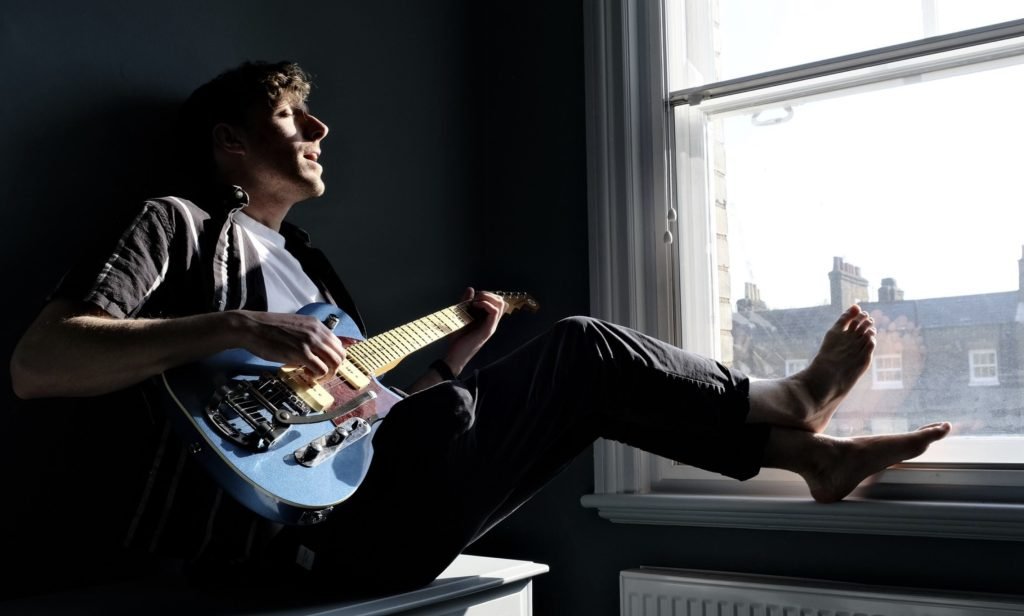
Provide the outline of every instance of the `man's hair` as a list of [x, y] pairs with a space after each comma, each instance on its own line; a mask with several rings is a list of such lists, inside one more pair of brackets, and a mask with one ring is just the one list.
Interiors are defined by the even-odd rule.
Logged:
[[293, 97], [302, 103], [308, 98], [312, 85], [311, 77], [297, 63], [286, 61], [272, 63], [254, 60], [224, 72], [195, 90], [184, 103], [180, 116], [179, 148], [184, 166], [194, 182], [207, 183], [213, 179], [216, 169], [213, 155], [212, 134], [214, 126], [222, 122], [237, 125], [243, 123], [246, 111], [257, 105], [275, 106], [285, 97]]

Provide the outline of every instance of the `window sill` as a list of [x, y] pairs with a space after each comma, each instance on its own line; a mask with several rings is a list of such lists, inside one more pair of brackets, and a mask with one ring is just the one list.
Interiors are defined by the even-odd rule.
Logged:
[[619, 523], [847, 533], [1012, 541], [1024, 541], [1024, 505], [1004, 503], [917, 501], [888, 501], [851, 498], [835, 504], [823, 505], [804, 498], [786, 497], [655, 494], [592, 494], [581, 497], [582, 506], [597, 509], [600, 517]]

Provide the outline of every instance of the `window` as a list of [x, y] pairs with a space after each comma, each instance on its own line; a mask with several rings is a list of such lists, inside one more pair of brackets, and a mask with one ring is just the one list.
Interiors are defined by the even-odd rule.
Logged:
[[[796, 366], [784, 358], [812, 357], [826, 328], [848, 303], [859, 302], [875, 317], [880, 336], [871, 377], [863, 379], [832, 422], [838, 436], [890, 432], [949, 418], [962, 430], [910, 464], [885, 473], [880, 484], [897, 486], [904, 497], [917, 485], [931, 485], [952, 499], [953, 487], [1008, 489], [1020, 500], [1024, 454], [1024, 366], [999, 366], [1014, 377], [995, 388], [969, 390], [963, 378], [964, 351], [1024, 345], [1024, 325], [1016, 316], [1022, 305], [1024, 211], [1014, 207], [1015, 183], [1024, 153], [1009, 145], [1024, 139], [1021, 80], [1024, 75], [1024, 6], [1011, 1], [978, 3], [937, 0], [909, 3], [800, 1], [740, 3], [735, 0], [597, 0], [586, 5], [588, 41], [588, 175], [590, 179], [593, 313], [640, 329], [763, 378], [785, 375]], [[610, 442], [595, 448], [596, 491], [617, 494], [671, 491], [673, 482], [726, 483]], [[717, 525], [761, 506], [743, 500], [707, 505], [694, 496], [685, 512], [659, 499], [652, 507], [673, 509], [671, 514], [643, 512], [635, 499], [623, 504], [617, 518]], [[978, 537], [990, 532], [1024, 537], [1024, 523], [979, 524], [978, 511], [970, 508], [969, 522], [946, 534]], [[878, 512], [902, 532], [947, 533], [890, 506]], [[995, 356], [969, 356], [972, 382], [996, 372]], [[780, 521], [778, 503], [749, 518], [761, 529]], [[816, 510], [797, 527], [818, 523]], [[1016, 509], [998, 522], [1022, 519]], [[850, 520], [857, 532], [875, 532]], [[750, 344], [734, 344], [741, 333]]]
[[972, 350], [969, 354], [970, 378], [969, 385], [976, 386], [982, 386], [999, 385], [998, 374], [997, 355], [995, 350], [985, 349], [987, 350]]
[[903, 381], [902, 356], [897, 354], [880, 355], [876, 354], [873, 359], [872, 364], [872, 371], [873, 387], [876, 389], [903, 389]]
[[[998, 385], [995, 351], [969, 351], [970, 380], [963, 382], [964, 349], [1024, 345], [1024, 329], [1017, 316], [1024, 305], [1024, 211], [1013, 204], [1024, 154], [1006, 152], [1006, 140], [1024, 139], [1024, 89], [1024, 6], [1009, 2], [986, 3], [985, 10], [940, 0], [912, 4], [778, 1], [757, 3], [757, 8], [732, 0], [665, 0], [668, 74], [677, 166], [673, 206], [678, 210], [679, 262], [699, 260], [706, 274], [678, 282], [681, 312], [708, 301], [716, 335], [706, 346], [718, 359], [760, 379], [790, 374], [788, 362], [773, 365], [767, 358], [812, 355], [828, 325], [850, 304], [859, 303], [874, 316], [880, 334], [870, 374], [839, 409], [833, 434], [868, 434], [949, 419], [957, 428], [954, 436], [929, 450], [926, 460], [958, 463], [969, 449], [974, 463], [1024, 464], [1024, 362], [1002, 365], [1002, 371], [1019, 376], [981, 397], [968, 386]], [[883, 28], [856, 28], [860, 19], [884, 22]], [[965, 113], [971, 117], [971, 130], [954, 129]], [[990, 446], [993, 439], [1019, 444], [1016, 449]], [[709, 329], [695, 320], [680, 322], [682, 328]], [[962, 97], [974, 92], [974, 105]]]

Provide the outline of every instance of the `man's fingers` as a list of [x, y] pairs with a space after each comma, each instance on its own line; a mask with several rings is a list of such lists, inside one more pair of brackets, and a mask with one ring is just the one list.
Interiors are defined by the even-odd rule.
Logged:
[[271, 361], [280, 361], [305, 366], [311, 375], [318, 379], [335, 374], [348, 353], [339, 338], [316, 317], [306, 315], [246, 312], [257, 326], [253, 332], [256, 336], [250, 349], [255, 354]]
[[475, 300], [475, 304], [482, 307], [492, 308], [497, 311], [504, 311], [505, 300], [501, 296], [487, 292], [476, 293]]
[[321, 360], [309, 345], [303, 345], [303, 358], [302, 365], [313, 375], [315, 379], [321, 379], [329, 375], [333, 374], [333, 372], [324, 361]]
[[341, 364], [345, 354], [344, 347], [332, 331], [314, 317], [307, 316], [300, 320], [296, 329], [283, 328], [279, 331], [294, 345], [301, 355], [300, 363], [307, 368], [308, 372], [318, 379], [333, 375]]
[[323, 369], [317, 378], [327, 377], [335, 374], [347, 355], [343, 343], [325, 326], [321, 324], [315, 341], [309, 347], [313, 355], [318, 359]]

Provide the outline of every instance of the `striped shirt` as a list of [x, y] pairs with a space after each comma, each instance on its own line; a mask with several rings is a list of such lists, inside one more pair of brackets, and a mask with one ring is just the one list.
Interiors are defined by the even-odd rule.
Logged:
[[[222, 491], [187, 452], [144, 385], [97, 398], [81, 399], [79, 412], [102, 424], [98, 439], [74, 443], [61, 452], [92, 469], [80, 497], [104, 504], [88, 523], [95, 540], [186, 562], [241, 561], [256, 555], [278, 529], [250, 512]], [[113, 242], [98, 248], [93, 257], [82, 260], [66, 275], [52, 296], [89, 302], [117, 318], [149, 318], [174, 317], [232, 309], [267, 310], [267, 294], [257, 250], [235, 218], [247, 206], [248, 196], [238, 187], [232, 187], [220, 198], [208, 199], [206, 209], [187, 199], [173, 196], [149, 200]], [[285, 222], [280, 233], [286, 238], [285, 246], [327, 300], [343, 308], [364, 329], [352, 300], [324, 255], [311, 246], [306, 233]]]

